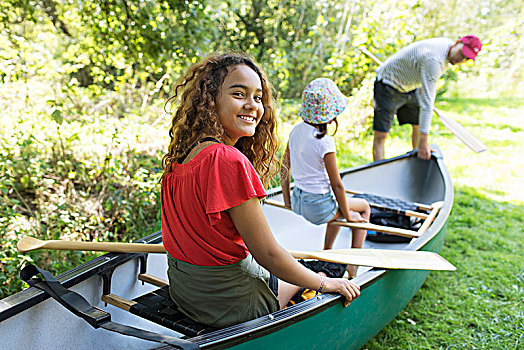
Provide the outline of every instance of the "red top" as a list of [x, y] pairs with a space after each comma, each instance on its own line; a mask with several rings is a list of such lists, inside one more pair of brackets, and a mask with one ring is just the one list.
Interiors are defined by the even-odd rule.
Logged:
[[205, 266], [231, 265], [247, 257], [248, 249], [233, 223], [229, 214], [224, 211], [255, 197], [262, 198], [267, 195], [254, 168], [250, 162], [240, 151], [233, 147], [218, 143], [206, 147], [187, 163], [183, 164], [173, 163], [171, 172], [167, 174], [163, 182], [161, 194], [163, 245], [174, 258], [196, 265]]

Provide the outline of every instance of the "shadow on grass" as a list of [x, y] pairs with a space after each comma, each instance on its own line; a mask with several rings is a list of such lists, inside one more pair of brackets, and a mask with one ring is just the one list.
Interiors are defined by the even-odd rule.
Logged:
[[[474, 116], [480, 116], [490, 112], [486, 109], [494, 110], [502, 107], [507, 108], [513, 108], [517, 109], [522, 107], [522, 101], [516, 98], [484, 99], [469, 99], [447, 98], [448, 99], [443, 99], [438, 102], [439, 107], [446, 111], [461, 115]], [[501, 130], [507, 130], [513, 133], [524, 132], [524, 128], [511, 124], [502, 124], [499, 119], [494, 120], [490, 119], [491, 122], [469, 120], [465, 125], [463, 120], [458, 119], [456, 120], [470, 128], [488, 129]], [[437, 122], [438, 118], [434, 118], [434, 122]]]
[[446, 239], [441, 255], [456, 265], [457, 271], [452, 273], [442, 272], [432, 272], [425, 283], [413, 299], [389, 325], [362, 348], [369, 349], [391, 349], [395, 348], [428, 349], [444, 348], [517, 349], [522, 345], [521, 335], [524, 324], [522, 304], [524, 300], [524, 267], [522, 257], [524, 253], [524, 241], [522, 237], [522, 227], [524, 227], [524, 205], [492, 200], [489, 196], [472, 187], [460, 186], [455, 189], [455, 199], [446, 234]]
[[438, 101], [438, 105], [444, 105], [448, 111], [452, 111], [458, 113], [463, 113], [466, 111], [471, 111], [477, 113], [482, 112], [481, 108], [487, 108], [485, 107], [496, 108], [504, 107], [509, 108], [518, 108], [522, 106], [522, 100], [517, 98], [492, 98], [494, 99], [486, 98], [443, 98]]

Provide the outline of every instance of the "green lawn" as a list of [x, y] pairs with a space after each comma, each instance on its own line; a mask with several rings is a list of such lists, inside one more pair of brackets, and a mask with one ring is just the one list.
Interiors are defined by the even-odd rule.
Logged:
[[[448, 227], [446, 240], [441, 255], [456, 265], [458, 270], [452, 273], [431, 273], [427, 281], [406, 308], [383, 330], [373, 339], [365, 345], [363, 349], [524, 349], [524, 186], [523, 181], [524, 163], [521, 158], [524, 153], [524, 104], [522, 100], [504, 99], [470, 99], [450, 100], [439, 102], [438, 107], [451, 117], [459, 121], [484, 142], [490, 149], [477, 155], [466, 147], [438, 122], [434, 121], [431, 138], [442, 150], [445, 162], [454, 183], [455, 200]], [[388, 157], [403, 153], [409, 149], [408, 138], [410, 128], [395, 126], [386, 149]], [[371, 146], [369, 141], [366, 149], [355, 147], [356, 151], [370, 153]], [[355, 158], [367, 157], [364, 153]]]

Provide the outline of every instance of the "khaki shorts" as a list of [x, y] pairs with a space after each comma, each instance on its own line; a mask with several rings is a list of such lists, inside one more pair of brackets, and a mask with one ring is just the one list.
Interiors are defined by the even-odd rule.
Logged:
[[170, 286], [169, 290], [171, 298], [182, 312], [194, 320], [207, 325], [222, 328], [269, 314], [280, 309], [278, 299], [269, 287], [270, 273], [258, 264], [251, 255], [235, 264], [220, 266], [202, 266], [194, 265], [175, 259], [168, 255], [168, 274]]

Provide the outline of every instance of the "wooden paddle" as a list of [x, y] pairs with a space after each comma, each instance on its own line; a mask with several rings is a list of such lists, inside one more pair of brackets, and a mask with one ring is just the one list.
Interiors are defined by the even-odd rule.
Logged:
[[[467, 146], [475, 152], [479, 153], [488, 149], [487, 146], [470, 132], [462, 125], [458, 122], [451, 118], [446, 116], [439, 110], [434, 107], [433, 109], [445, 127], [448, 129]], [[382, 65], [382, 62], [368, 50], [364, 47], [360, 45], [359, 50], [370, 58], [379, 65]]]
[[[331, 224], [342, 226], [358, 229], [363, 229], [378, 232], [382, 232], [405, 237], [414, 238], [418, 237], [423, 234], [423, 232], [415, 231], [399, 228], [378, 225], [370, 223], [351, 222], [343, 221], [335, 221]], [[270, 199], [265, 199], [264, 203], [284, 209], [291, 210], [289, 207], [285, 207], [285, 203]]]
[[436, 253], [423, 251], [394, 250], [378, 249], [334, 249], [329, 250], [309, 252], [305, 251], [289, 251], [295, 258], [314, 259], [339, 263], [363, 266], [369, 266], [390, 269], [405, 269], [428, 270], [455, 271], [457, 269], [453, 265]]
[[[315, 252], [305, 251], [289, 251], [291, 255], [296, 258], [315, 259], [345, 264], [368, 266], [392, 269], [452, 270], [456, 270], [451, 264], [437, 254], [419, 251], [366, 249], [341, 249], [339, 250], [332, 250]], [[17, 243], [17, 248], [19, 252], [25, 252], [40, 249], [69, 250], [96, 251], [127, 253], [166, 253], [162, 244], [125, 243], [109, 242], [78, 242], [59, 240], [49, 240], [45, 241], [30, 237], [24, 237]]]
[[123, 243], [115, 242], [85, 242], [77, 241], [55, 240], [41, 240], [31, 237], [23, 237], [17, 244], [17, 250], [21, 253], [39, 249], [66, 250], [91, 251], [116, 252], [121, 253], [165, 253], [165, 250], [162, 244]]
[[433, 109], [434, 111], [440, 119], [444, 126], [448, 129], [465, 144], [476, 153], [479, 153], [487, 150], [488, 148], [485, 144], [468, 131], [465, 127], [458, 122], [453, 119], [448, 117], [441, 111], [434, 107]]

